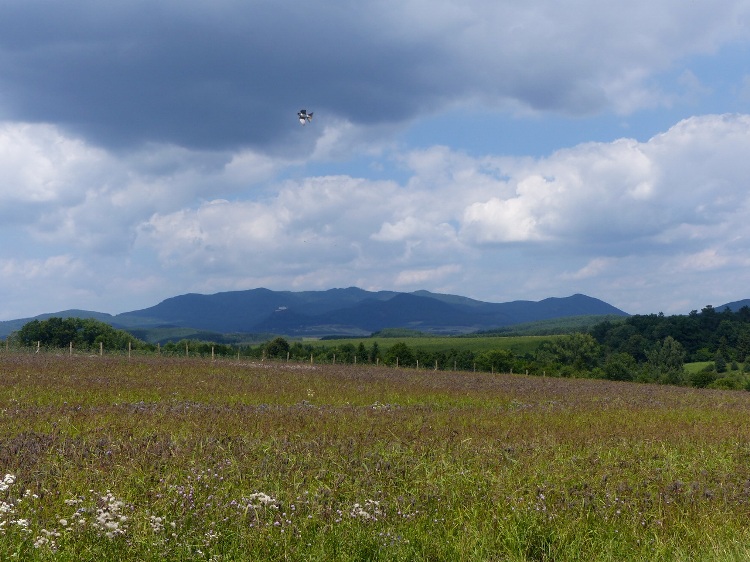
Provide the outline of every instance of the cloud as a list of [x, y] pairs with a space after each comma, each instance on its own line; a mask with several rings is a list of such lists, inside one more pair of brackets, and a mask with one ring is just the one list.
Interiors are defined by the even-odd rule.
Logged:
[[388, 205], [388, 194], [397, 188], [389, 182], [370, 182], [342, 176], [310, 178], [302, 184], [287, 183], [274, 197], [260, 201], [214, 201], [205, 203], [198, 208], [153, 215], [140, 229], [140, 243], [154, 247], [163, 260], [189, 266], [196, 271], [209, 271], [222, 267], [252, 268], [257, 277], [272, 273], [313, 271], [357, 262], [375, 258], [361, 255], [362, 232], [376, 228], [378, 217]]
[[[439, 282], [461, 293], [481, 284], [477, 279], [516, 279], [518, 286], [508, 293], [525, 290], [545, 268], [550, 279], [538, 291], [551, 291], [562, 283], [576, 293], [580, 283], [663, 275], [663, 267], [683, 271], [692, 262], [696, 270], [720, 270], [724, 265], [738, 264], [750, 241], [750, 230], [744, 218], [750, 205], [747, 188], [750, 163], [745, 156], [750, 145], [750, 116], [728, 115], [689, 119], [644, 143], [624, 139], [609, 143], [590, 143], [559, 151], [543, 159], [474, 159], [441, 147], [404, 156], [414, 172], [405, 185], [339, 176], [317, 177], [283, 183], [277, 194], [259, 201], [212, 201], [195, 208], [155, 214], [139, 229], [139, 247], [154, 248], [165, 267], [186, 268], [206, 275], [250, 271], [252, 279], [294, 279], [294, 283], [355, 284], [364, 280], [381, 288]], [[643, 284], [639, 282], [621, 290], [625, 293]]]
[[[356, 285], [371, 289], [424, 288], [499, 301], [560, 296], [581, 292], [604, 298], [628, 311], [666, 309], [659, 295], [670, 294], [674, 303], [705, 301], [705, 295], [744, 291], [750, 243], [748, 179], [750, 175], [750, 115], [706, 115], [685, 120], [644, 142], [629, 139], [577, 145], [540, 158], [476, 157], [441, 146], [391, 154], [405, 176], [401, 182], [340, 175], [284, 177], [280, 170], [296, 169], [297, 163], [247, 150], [232, 152], [191, 150], [171, 145], [150, 145], [148, 150], [123, 153], [98, 148], [48, 125], [6, 124], [0, 133], [0, 165], [15, 181], [5, 185], [0, 212], [11, 220], [0, 225], [4, 243], [0, 256], [0, 288], [10, 295], [18, 294], [18, 279], [24, 279], [25, 301], [13, 298], [15, 306], [34, 306], [30, 292], [48, 290], [52, 278], [60, 297], [47, 297], [61, 304], [73, 294], [111, 309], [111, 291], [124, 291], [119, 305], [151, 295], [154, 300], [189, 291], [212, 292], [261, 286], [304, 289]], [[49, 177], [60, 187], [44, 190]]]
[[[74, 0], [62, 4], [33, 0], [12, 0], [4, 5], [0, 36], [0, 116], [6, 120], [55, 124], [95, 145], [119, 149], [151, 143], [223, 150], [244, 147], [288, 158], [316, 150], [315, 136], [325, 136], [317, 150], [337, 142], [327, 124], [350, 124], [366, 128], [401, 123], [463, 103], [479, 100], [484, 105], [520, 111], [586, 114], [613, 110], [623, 113], [671, 102], [671, 94], [654, 85], [654, 78], [691, 54], [705, 54], [746, 36], [749, 7], [743, 0], [723, 0], [720, 6], [704, 0], [687, 4], [673, 0], [656, 4], [643, 0], [617, 5], [585, 0], [575, 8], [550, 0], [528, 4], [494, 2], [487, 0], [428, 2], [421, 0], [386, 2], [362, 1], [352, 10], [320, 0], [300, 4], [289, 0], [247, 3], [235, 0], [164, 2], [151, 6], [118, 0], [101, 4]], [[323, 126], [305, 132], [294, 126], [300, 105], [313, 110]]]
[[633, 247], [657, 249], [659, 245], [675, 241], [670, 234], [690, 225], [694, 237], [713, 237], [719, 232], [716, 227], [699, 232], [700, 226], [721, 224], [747, 205], [746, 178], [750, 170], [750, 164], [742, 155], [750, 143], [750, 117], [741, 114], [688, 119], [645, 143], [624, 139], [611, 143], [591, 143], [554, 153], [550, 157], [507, 169], [514, 194], [503, 197], [491, 196], [467, 206], [463, 216], [461, 234], [468, 242], [489, 243], [552, 241], [583, 247], [595, 247], [604, 252], [622, 253]]
[[394, 280], [394, 285], [399, 288], [408, 288], [412, 290], [416, 290], [428, 284], [433, 285], [447, 277], [453, 277], [461, 271], [460, 265], [454, 264], [450, 264], [427, 269], [411, 270], [401, 271]]
[[75, 276], [81, 272], [81, 262], [70, 255], [57, 255], [42, 260], [38, 259], [19, 260], [15, 259], [4, 260], [0, 261], [0, 271], [3, 277], [10, 277], [26, 282], [35, 281], [41, 278], [53, 278], [69, 276]]
[[285, 163], [250, 151], [231, 153], [191, 150], [171, 145], [147, 145], [141, 150], [119, 155], [91, 145], [81, 138], [69, 135], [52, 125], [5, 122], [0, 127], [0, 216], [3, 229], [20, 228], [31, 238], [41, 243], [82, 249], [100, 254], [123, 253], [128, 251], [136, 235], [136, 226], [157, 211], [191, 204], [196, 198], [235, 195], [273, 177]]

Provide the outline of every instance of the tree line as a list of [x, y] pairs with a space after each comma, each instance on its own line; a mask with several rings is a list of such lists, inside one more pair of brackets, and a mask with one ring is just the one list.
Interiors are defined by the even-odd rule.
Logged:
[[108, 349], [125, 349], [130, 344], [131, 348], [143, 347], [145, 343], [125, 331], [116, 329], [106, 323], [91, 319], [51, 317], [45, 320], [34, 320], [27, 323], [10, 337], [20, 346], [41, 346], [55, 348], [67, 347], [72, 343], [76, 349], [90, 350], [99, 349], [101, 345]]
[[[720, 311], [708, 306], [687, 315], [666, 316], [662, 314], [636, 315], [620, 320], [607, 320], [593, 326], [590, 330], [565, 335], [545, 341], [533, 352], [518, 354], [504, 348], [478, 352], [451, 346], [456, 342], [446, 337], [446, 348], [439, 351], [420, 349], [418, 338], [399, 341], [383, 350], [375, 338], [370, 344], [349, 342], [326, 344], [313, 344], [277, 337], [258, 345], [221, 344], [187, 340], [166, 343], [159, 347], [136, 338], [127, 332], [92, 319], [58, 318], [30, 321], [12, 336], [21, 346], [67, 347], [71, 341], [78, 349], [98, 349], [101, 343], [107, 350], [130, 348], [147, 352], [158, 351], [166, 355], [218, 356], [332, 363], [364, 363], [446, 370], [529, 373], [535, 375], [602, 378], [613, 380], [647, 382], [725, 388], [750, 388], [750, 308], [744, 307], [735, 313], [728, 309]], [[684, 363], [702, 361], [708, 364], [703, 370], [686, 372]]]

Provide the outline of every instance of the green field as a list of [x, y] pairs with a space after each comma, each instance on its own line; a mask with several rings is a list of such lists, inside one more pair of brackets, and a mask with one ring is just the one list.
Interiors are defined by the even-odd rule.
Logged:
[[266, 363], [188, 358], [0, 354], [0, 560], [60, 561], [137, 560], [451, 561], [750, 560], [750, 393], [601, 381], [355, 366]]
[[406, 343], [409, 347], [430, 352], [445, 351], [452, 349], [459, 350], [466, 350], [478, 353], [493, 350], [509, 350], [518, 356], [534, 353], [543, 342], [553, 340], [562, 336], [549, 335], [551, 336], [488, 336], [466, 337], [406, 337], [384, 338], [375, 337], [346, 339], [307, 340], [303, 343], [314, 345], [330, 347], [351, 344], [357, 348], [361, 342], [368, 350], [375, 341], [382, 351], [386, 351], [393, 345], [399, 342]]

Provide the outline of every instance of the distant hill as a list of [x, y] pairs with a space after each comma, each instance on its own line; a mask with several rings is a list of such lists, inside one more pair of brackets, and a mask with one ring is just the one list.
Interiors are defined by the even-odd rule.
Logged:
[[733, 312], [737, 312], [744, 306], [750, 307], [750, 299], [743, 299], [743, 300], [731, 302], [714, 308], [720, 312], [728, 308]]
[[73, 309], [58, 312], [41, 314], [31, 318], [27, 318], [5, 321], [0, 321], [0, 338], [5, 338], [11, 333], [20, 329], [27, 323], [34, 320], [45, 320], [52, 317], [65, 318], [72, 318], [93, 319], [110, 324], [112, 324], [114, 317], [110, 314], [91, 311]]
[[[39, 315], [35, 319], [44, 319], [52, 316], [93, 318], [144, 336], [150, 330], [165, 334], [177, 334], [209, 332], [219, 334], [272, 334], [318, 337], [334, 334], [339, 335], [365, 336], [385, 328], [406, 328], [434, 334], [463, 334], [558, 318], [605, 315], [628, 316], [624, 312], [598, 299], [579, 294], [561, 298], [548, 298], [541, 301], [516, 301], [505, 303], [489, 303], [460, 296], [418, 291], [411, 293], [384, 291], [373, 292], [352, 287], [323, 291], [274, 291], [263, 288], [241, 291], [224, 292], [211, 295], [189, 294], [169, 298], [150, 308], [113, 315], [88, 311], [69, 311]], [[34, 318], [0, 322], [0, 337], [4, 337]]]

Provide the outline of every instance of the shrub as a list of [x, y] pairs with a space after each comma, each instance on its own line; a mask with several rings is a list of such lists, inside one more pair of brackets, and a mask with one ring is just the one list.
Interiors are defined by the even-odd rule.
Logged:
[[603, 368], [604, 372], [604, 378], [611, 380], [628, 381], [633, 380], [637, 371], [637, 364], [634, 358], [629, 353], [615, 353], [608, 357]]
[[273, 340], [267, 343], [265, 349], [266, 356], [270, 358], [286, 358], [287, 354], [290, 350], [290, 346], [287, 340], [281, 337], [278, 337]]
[[402, 342], [398, 342], [391, 347], [387, 352], [384, 359], [387, 365], [410, 366], [415, 366], [416, 362], [414, 353], [408, 345]]
[[695, 387], [699, 388], [703, 388], [707, 387], [712, 384], [716, 380], [717, 376], [711, 367], [707, 367], [700, 371], [690, 375], [689, 380], [690, 384]]

